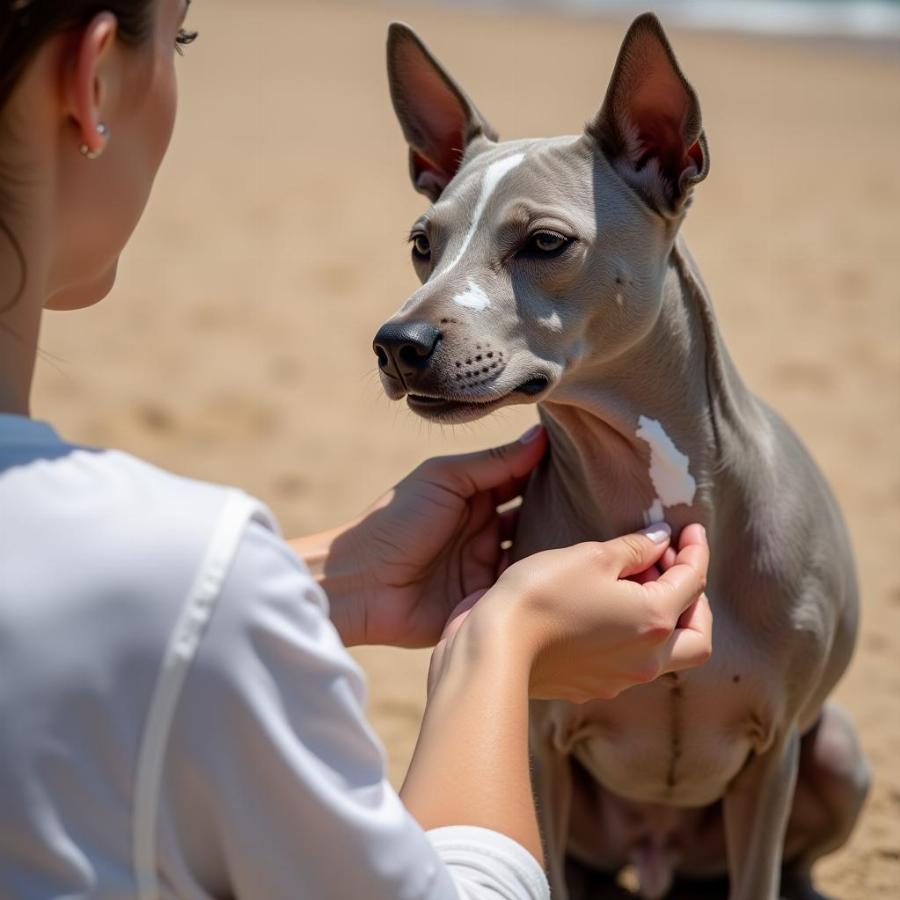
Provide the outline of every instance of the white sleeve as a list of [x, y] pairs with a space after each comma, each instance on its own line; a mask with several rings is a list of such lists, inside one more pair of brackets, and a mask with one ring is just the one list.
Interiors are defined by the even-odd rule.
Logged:
[[328, 617], [327, 600], [290, 549], [262, 523], [249, 522], [183, 689], [170, 736], [158, 835], [161, 882], [177, 897], [291, 898], [393, 900], [481, 900], [548, 900], [549, 888], [535, 857], [506, 836], [479, 828], [459, 827], [423, 833], [386, 780], [383, 752], [364, 715], [364, 683], [361, 671], [346, 651]]
[[498, 832], [474, 826], [449, 826], [428, 831], [426, 835], [445, 865], [450, 871], [460, 898], [475, 900], [482, 898], [495, 898], [499, 900], [518, 900], [523, 897], [532, 900], [549, 900], [549, 886], [544, 872], [534, 857], [521, 844]]

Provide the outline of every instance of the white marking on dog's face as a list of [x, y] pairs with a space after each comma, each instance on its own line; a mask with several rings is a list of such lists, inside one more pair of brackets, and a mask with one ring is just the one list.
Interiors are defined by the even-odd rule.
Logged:
[[657, 496], [650, 508], [644, 515], [648, 525], [662, 521], [665, 507], [692, 503], [696, 492], [696, 482], [689, 472], [689, 459], [687, 455], [679, 451], [658, 420], [640, 416], [636, 436], [648, 444], [651, 452], [649, 475]]
[[479, 227], [484, 212], [490, 199], [503, 177], [521, 164], [525, 157], [525, 152], [518, 152], [502, 158], [490, 164], [485, 170], [480, 193], [470, 226], [458, 251], [451, 261], [445, 266], [441, 266], [439, 271], [435, 272], [432, 279], [445, 275], [455, 267], [463, 257]]
[[545, 137], [532, 137], [517, 139], [517, 142], [532, 144], [539, 144], [543, 146], [574, 146], [582, 142], [585, 138], [583, 134], [579, 135], [566, 135], [549, 138]]
[[473, 280], [469, 278], [467, 290], [454, 296], [454, 302], [459, 306], [480, 311], [485, 309], [490, 306], [489, 298], [482, 288]]
[[539, 325], [553, 333], [560, 333], [563, 328], [562, 320], [558, 312], [554, 309], [548, 316], [537, 319]]

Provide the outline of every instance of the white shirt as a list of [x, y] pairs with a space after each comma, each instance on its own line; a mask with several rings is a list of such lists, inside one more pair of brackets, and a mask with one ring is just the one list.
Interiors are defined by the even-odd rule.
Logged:
[[531, 900], [550, 898], [546, 880], [536, 860], [520, 845], [495, 831], [463, 826], [422, 832], [385, 779], [384, 754], [364, 715], [365, 680], [329, 621], [326, 597], [284, 542], [267, 510], [241, 492], [176, 477], [120, 452], [80, 448], [62, 442], [49, 426], [20, 417], [0, 415], [0, 897], [27, 900], [54, 898], [211, 898], [377, 900], [492, 898]]

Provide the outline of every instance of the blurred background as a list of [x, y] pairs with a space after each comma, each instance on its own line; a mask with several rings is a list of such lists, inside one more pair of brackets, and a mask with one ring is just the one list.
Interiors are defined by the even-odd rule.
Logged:
[[[421, 3], [273, 0], [196, 0], [189, 23], [201, 36], [179, 62], [182, 96], [178, 129], [146, 215], [122, 262], [118, 284], [110, 299], [88, 312], [47, 315], [33, 411], [74, 441], [119, 447], [186, 475], [239, 485], [269, 503], [289, 535], [331, 526], [353, 515], [428, 455], [486, 446], [515, 436], [535, 419], [535, 409], [523, 406], [461, 429], [429, 427], [381, 394], [370, 339], [416, 284], [404, 238], [424, 203], [407, 181], [406, 150], [388, 100], [383, 61], [386, 24], [394, 18], [411, 22], [505, 138], [576, 133], [599, 106], [624, 31], [631, 16], [650, 7], [660, 14], [685, 73], [700, 96], [711, 153], [711, 175], [699, 189], [684, 230], [711, 291], [726, 341], [746, 381], [796, 427], [833, 484], [850, 524], [860, 566], [864, 616], [857, 656], [837, 695], [856, 720], [876, 775], [871, 800], [851, 845], [822, 864], [822, 888], [845, 900], [896, 897], [900, 878], [900, 573], [900, 170], [900, 2], [595, 2], [591, 0], [505, 0]], [[399, 784], [414, 741], [424, 693], [427, 654], [373, 648], [356, 653], [371, 678], [371, 715], [389, 754], [391, 777]]]

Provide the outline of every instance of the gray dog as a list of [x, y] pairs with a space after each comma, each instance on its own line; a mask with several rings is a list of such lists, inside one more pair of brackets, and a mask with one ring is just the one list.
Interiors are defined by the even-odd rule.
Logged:
[[423, 284], [379, 331], [374, 343], [386, 392], [429, 420], [462, 423], [509, 404], [537, 402], [552, 448], [528, 489], [515, 546], [516, 555], [612, 536], [664, 519], [676, 531], [693, 521], [705, 523], [713, 552], [708, 591], [716, 622], [711, 661], [697, 671], [664, 677], [610, 699], [584, 703], [536, 702], [531, 710], [534, 777], [552, 887], [557, 898], [595, 896], [600, 875], [634, 866], [641, 896], [653, 900], [669, 893], [674, 879], [730, 878], [730, 900], [815, 897], [809, 875], [812, 862], [841, 845], [851, 832], [868, 789], [868, 772], [848, 720], [825, 700], [850, 660], [857, 626], [857, 587], [848, 538], [833, 497], [809, 456], [788, 427], [744, 386], [725, 349], [704, 285], [677, 233], [694, 188], [708, 174], [708, 151], [696, 95], [682, 74], [658, 20], [648, 13], [634, 21], [624, 40], [603, 105], [581, 136], [501, 142], [473, 104], [407, 26], [392, 25], [387, 49], [392, 100], [407, 140], [413, 185], [433, 202], [411, 229], [413, 263]]

